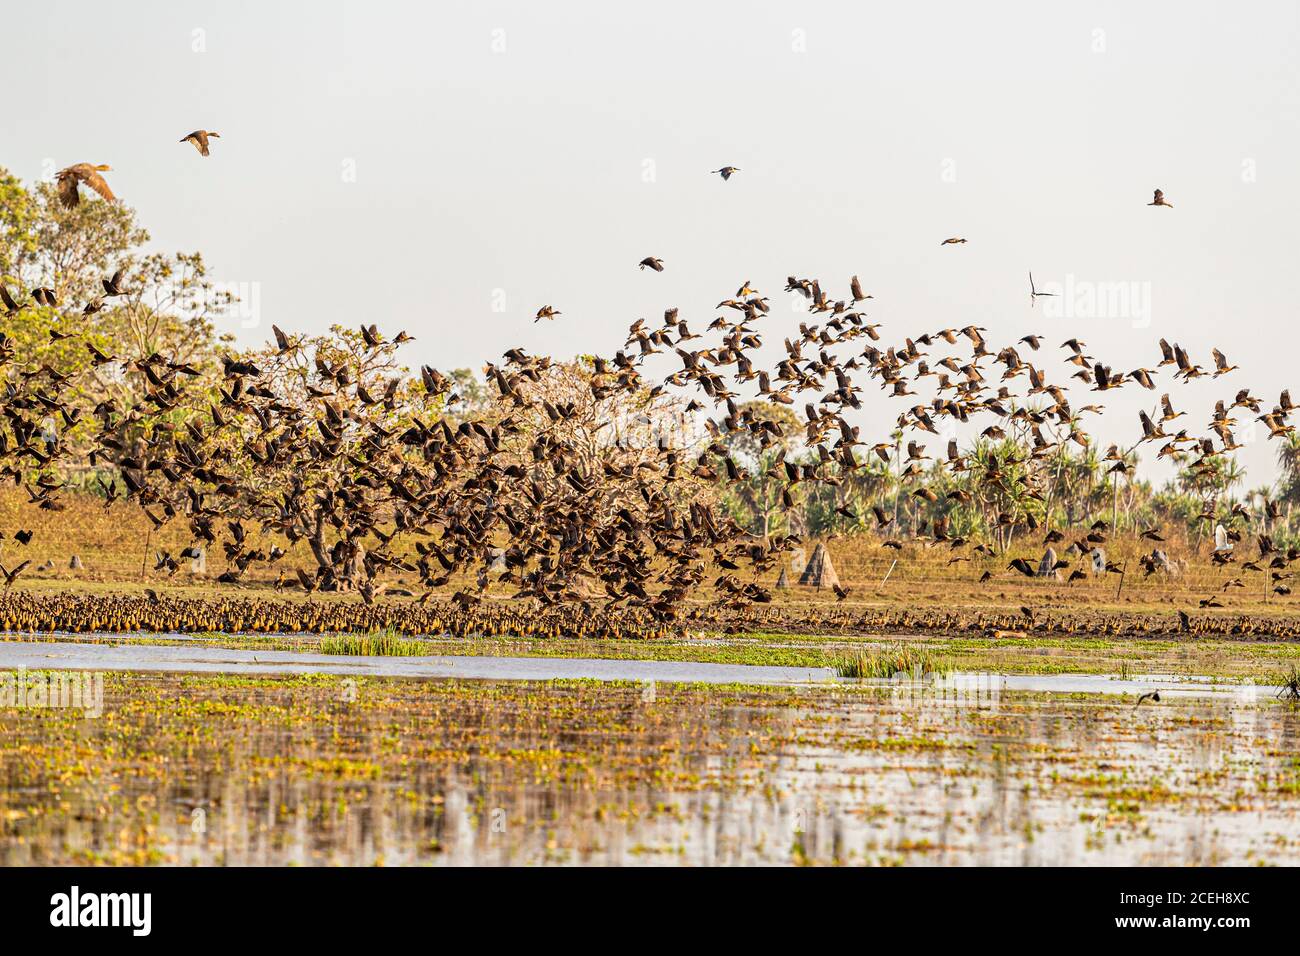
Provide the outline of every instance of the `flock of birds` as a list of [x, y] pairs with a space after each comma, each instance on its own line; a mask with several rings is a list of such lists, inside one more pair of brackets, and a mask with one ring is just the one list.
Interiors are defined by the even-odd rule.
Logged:
[[[1101, 404], [1072, 404], [1070, 387], [1105, 393], [1130, 385], [1154, 391], [1166, 368], [1175, 384], [1237, 371], [1217, 348], [1208, 367], [1162, 338], [1156, 364], [1117, 373], [1074, 337], [1059, 344], [1070, 381], [1050, 381], [1039, 334], [993, 349], [980, 327], [944, 328], [888, 344], [861, 308], [872, 297], [854, 275], [843, 299], [827, 294], [818, 278], [789, 276], [784, 289], [805, 298], [809, 314], [771, 369], [758, 362], [770, 300], [748, 281], [715, 307], [707, 346], [675, 307], [654, 328], [639, 318], [613, 358], [595, 357], [588, 384], [597, 403], [670, 397], [704, 418], [705, 441], [692, 449], [663, 436], [649, 451], [606, 441], [596, 461], [583, 452], [577, 403], [553, 400], [548, 390], [559, 365], [516, 348], [485, 370], [496, 401], [488, 414], [455, 416], [454, 380], [425, 365], [418, 379], [377, 381], [367, 370], [410, 336], [385, 340], [375, 326], [362, 326], [363, 354], [353, 360], [306, 354], [304, 343], [273, 326], [276, 344], [270, 363], [225, 355], [215, 401], [209, 404], [201, 370], [162, 354], [123, 360], [85, 342], [93, 368], [116, 363], [144, 380], [143, 399], [127, 408], [107, 399], [88, 409], [78, 404], [75, 372], [16, 355], [13, 340], [0, 339], [0, 361], [11, 368], [0, 403], [0, 477], [25, 483], [33, 506], [61, 508], [57, 465], [69, 452], [44, 424], [49, 418], [94, 427], [93, 461], [115, 464], [120, 478], [104, 484], [105, 497], [136, 501], [155, 527], [182, 520], [192, 541], [177, 557], [160, 551], [155, 571], [175, 575], [181, 560], [220, 546], [228, 563], [217, 581], [238, 585], [253, 567], [277, 565], [301, 541], [314, 559], [314, 571], [280, 572], [277, 583], [314, 591], [356, 591], [368, 606], [393, 586], [381, 580], [388, 571], [415, 576], [426, 590], [416, 603], [454, 580], [457, 614], [479, 608], [489, 584], [500, 583], [551, 608], [577, 608], [591, 617], [628, 609], [659, 623], [677, 619], [690, 595], [711, 584], [720, 608], [740, 609], [773, 600], [764, 580], [800, 542], [794, 535], [751, 535], [698, 488], [744, 482], [755, 463], [738, 459], [729, 440], [744, 435], [761, 448], [780, 447], [764, 476], [780, 485], [783, 508], [794, 508], [799, 485], [836, 485], [875, 456], [887, 464], [895, 456], [911, 495], [933, 504], [940, 499], [927, 485], [925, 434], [938, 436], [945, 421], [988, 423], [979, 435], [998, 443], [1013, 427], [1026, 441], [980, 465], [978, 490], [960, 484], [945, 494], [955, 507], [990, 489], [1006, 500], [1044, 502], [1051, 461], [1069, 444], [1090, 447], [1084, 416], [1101, 414]], [[1294, 406], [1285, 390], [1271, 410], [1243, 387], [1219, 401], [1204, 436], [1175, 426], [1183, 416], [1165, 390], [1155, 411], [1140, 413], [1141, 444], [1158, 443], [1157, 457], [1189, 459], [1193, 474], [1240, 447], [1232, 435], [1239, 414], [1250, 413], [1276, 437], [1291, 434]], [[895, 423], [902, 440], [871, 440], [849, 421], [868, 385], [904, 405]], [[100, 165], [80, 163], [57, 173], [57, 193], [64, 206], [77, 206], [82, 185], [115, 202]], [[760, 403], [803, 407], [801, 442], [808, 454], [788, 458], [781, 424], [755, 408]], [[950, 534], [944, 516], [912, 536], [926, 547], [945, 547], [999, 558], [993, 547]], [[1280, 552], [1261, 534], [1258, 560], [1242, 567], [1271, 574], [1280, 595], [1297, 552]], [[1066, 540], [1063, 530], [1041, 528], [1032, 508], [1018, 506], [996, 516], [996, 527], [1043, 531], [1046, 546]], [[889, 535], [896, 519], [877, 505], [869, 518], [841, 505], [843, 515], [875, 527], [890, 549], [905, 543]], [[86, 315], [126, 292], [121, 271], [103, 280], [103, 296], [83, 305]], [[644, 378], [645, 363], [658, 354], [674, 355], [680, 366], [658, 382]], [[938, 464], [954, 476], [973, 471], [954, 438]], [[1107, 524], [1099, 521], [1069, 547], [1081, 552], [1106, 540]], [[207, 157], [216, 132], [198, 130], [182, 138]], [[1127, 455], [1113, 444], [1104, 455], [1113, 473], [1127, 471]], [[29, 294], [38, 305], [58, 307], [57, 290], [38, 287]], [[1033, 577], [1041, 572], [1029, 559], [1013, 558], [1005, 570]], [[27, 303], [0, 285], [6, 314], [15, 316]], [[1220, 516], [1207, 500], [1206, 518], [1233, 524], [1245, 511]], [[305, 384], [279, 373], [291, 366], [311, 369]], [[664, 272], [664, 259], [647, 255], [639, 269]], [[535, 322], [564, 314], [548, 304], [536, 311]], [[11, 570], [0, 566], [7, 590], [27, 562]], [[50, 339], [76, 338], [80, 333], [51, 327]], [[726, 166], [712, 171], [726, 181], [741, 170]], [[1031, 304], [1044, 295], [1029, 274]], [[1227, 550], [1214, 552], [1216, 564], [1236, 560]], [[930, 400], [917, 398], [922, 383], [933, 385]], [[1153, 206], [1172, 207], [1156, 189]]]
[[1026, 616], [1024, 609], [951, 607], [937, 601], [910, 607], [825, 603], [718, 605], [690, 604], [676, 621], [664, 621], [645, 611], [570, 603], [542, 605], [529, 601], [486, 601], [470, 606], [442, 601], [269, 601], [235, 592], [209, 598], [143, 593], [51, 592], [16, 589], [0, 594], [0, 630], [30, 634], [85, 633], [233, 633], [300, 634], [370, 633], [387, 630], [418, 636], [557, 638], [580, 639], [654, 639], [680, 634], [681, 630], [739, 633], [759, 631], [816, 635], [855, 634], [965, 636], [978, 632], [992, 638], [1024, 636], [1027, 630], [1043, 635], [1115, 638], [1192, 636], [1300, 640], [1300, 618], [1220, 613], [1163, 615], [1078, 607]]

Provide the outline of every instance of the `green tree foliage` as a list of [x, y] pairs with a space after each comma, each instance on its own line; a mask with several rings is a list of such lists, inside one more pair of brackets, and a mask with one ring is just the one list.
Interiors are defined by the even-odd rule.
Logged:
[[[50, 182], [27, 187], [6, 170], [0, 168], [0, 281], [24, 308], [5, 322], [5, 332], [20, 353], [75, 378], [72, 396], [93, 406], [108, 401], [126, 415], [143, 400], [148, 384], [136, 363], [155, 353], [210, 377], [219, 367], [218, 353], [231, 337], [218, 335], [214, 322], [236, 302], [235, 296], [211, 282], [200, 253], [146, 251], [150, 235], [138, 225], [134, 210], [124, 204], [89, 199], [68, 210], [61, 205]], [[62, 440], [84, 452], [91, 450], [85, 426], [70, 428]], [[107, 296], [102, 281], [121, 269], [123, 296]], [[56, 306], [37, 305], [30, 295], [37, 288], [54, 290]], [[119, 361], [97, 364], [90, 347]]]

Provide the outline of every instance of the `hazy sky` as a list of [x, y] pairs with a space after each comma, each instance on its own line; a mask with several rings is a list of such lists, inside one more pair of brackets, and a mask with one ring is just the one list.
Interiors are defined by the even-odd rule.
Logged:
[[[1296, 224], [1300, 201], [1300, 7], [1279, 3], [433, 3], [25, 3], [6, 8], [0, 162], [27, 180], [77, 161], [111, 164], [110, 185], [137, 211], [159, 249], [201, 249], [216, 280], [244, 289], [250, 314], [227, 324], [247, 344], [269, 337], [271, 322], [291, 331], [370, 321], [417, 336], [403, 358], [447, 368], [480, 364], [514, 345], [559, 357], [620, 348], [629, 322], [676, 304], [698, 332], [718, 313], [712, 307], [748, 280], [773, 301], [765, 333], [772, 353], [802, 318], [781, 290], [787, 274], [816, 277], [837, 297], [858, 272], [888, 343], [949, 325], [982, 324], [994, 349], [1032, 330], [1049, 339], [1036, 361], [1057, 381], [1067, 381], [1056, 345], [1075, 333], [1117, 372], [1158, 363], [1158, 337], [1179, 341], [1207, 368], [1213, 344], [1244, 369], [1214, 383], [1162, 384], [1200, 435], [1215, 401], [1247, 385], [1270, 406], [1288, 380], [1298, 292]], [[1159, 398], [1132, 385], [1107, 396], [1107, 424], [1088, 425], [1100, 440], [1135, 440], [1138, 409]], [[1026, 270], [1044, 287], [1070, 286], [1072, 318], [1029, 308]], [[1271, 478], [1273, 450], [1262, 427], [1242, 455], [1253, 486]], [[884, 434], [903, 405], [870, 397], [863, 433]], [[208, 160], [176, 140], [198, 126], [222, 132]], [[554, 324], [531, 322], [542, 303], [564, 311]], [[647, 254], [666, 260], [662, 275], [635, 268]], [[1148, 208], [1153, 188], [1162, 187], [1175, 209]], [[726, 184], [708, 171], [730, 163], [743, 170]], [[1111, 304], [1089, 305], [1089, 295], [1110, 288]], [[966, 246], [939, 247], [948, 235], [968, 237]], [[1074, 405], [1094, 399], [1076, 382]]]

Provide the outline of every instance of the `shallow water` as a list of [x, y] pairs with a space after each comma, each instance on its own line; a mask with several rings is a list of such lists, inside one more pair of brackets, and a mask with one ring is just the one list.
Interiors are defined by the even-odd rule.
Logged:
[[819, 683], [747, 688], [478, 680], [228, 676], [139, 673], [110, 675], [99, 720], [67, 710], [0, 708], [0, 861], [8, 863], [446, 864], [694, 864], [813, 863], [1206, 865], [1257, 862], [1300, 863], [1300, 710], [1263, 695], [1183, 696], [1137, 707], [1130, 696], [1041, 694], [975, 682], [946, 688], [924, 681], [888, 686]]
[[[377, 677], [486, 679], [527, 681], [587, 679], [613, 681], [654, 681], [696, 683], [788, 684], [839, 680], [832, 668], [790, 667], [625, 659], [443, 655], [423, 657], [344, 656], [295, 651], [225, 648], [208, 644], [91, 644], [64, 640], [52, 642], [0, 642], [0, 670], [14, 668], [242, 674], [296, 674], [319, 673]], [[985, 673], [957, 672], [919, 682], [954, 693], [993, 687], [1000, 691], [1136, 695], [1159, 691], [1161, 695], [1254, 697], [1276, 692], [1280, 688], [1215, 682], [1208, 678], [1157, 674], [1123, 677], [1112, 675], [998, 675]], [[911, 683], [900, 679], [854, 681], [859, 684], [886, 686]]]
[[[922, 684], [932, 684], [938, 689], [991, 686], [1003, 692], [1016, 691], [1069, 694], [1139, 695], [1156, 692], [1162, 695], [1183, 696], [1215, 696], [1249, 700], [1268, 695], [1276, 695], [1281, 687], [1237, 682], [1217, 682], [1210, 678], [1167, 674], [1149, 674], [1124, 677], [1116, 675], [1094, 674], [993, 674], [982, 672], [954, 672], [943, 677], [916, 682]], [[911, 681], [862, 681], [862, 683], [893, 685]]]
[[225, 648], [204, 645], [118, 644], [91, 644], [63, 641], [55, 642], [0, 642], [0, 669], [65, 669], [95, 671], [151, 671], [238, 674], [289, 674], [322, 673], [381, 677], [529, 680], [580, 679], [720, 683], [782, 684], [833, 679], [835, 672], [831, 669], [663, 661], [485, 656], [371, 657], [330, 655], [306, 652]]

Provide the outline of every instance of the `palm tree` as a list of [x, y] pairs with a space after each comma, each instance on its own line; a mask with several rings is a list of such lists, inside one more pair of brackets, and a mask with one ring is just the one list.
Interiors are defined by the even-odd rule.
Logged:
[[1277, 452], [1277, 465], [1280, 472], [1277, 487], [1279, 499], [1290, 505], [1300, 501], [1300, 434], [1292, 432], [1284, 435]]

